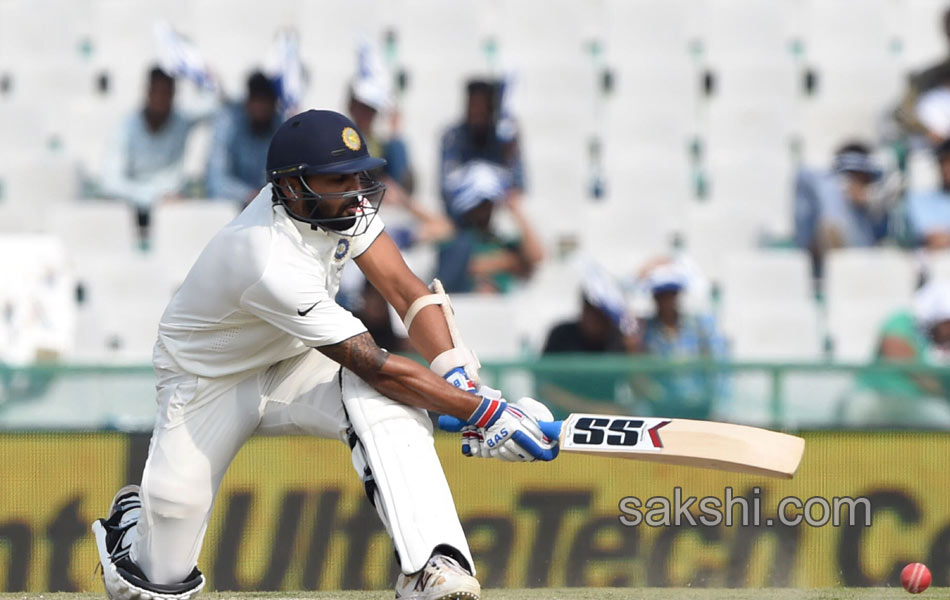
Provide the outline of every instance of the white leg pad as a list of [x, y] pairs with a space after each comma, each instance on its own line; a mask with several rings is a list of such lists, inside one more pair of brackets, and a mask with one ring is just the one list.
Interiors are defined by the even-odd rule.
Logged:
[[106, 530], [98, 520], [92, 524], [92, 529], [96, 542], [101, 564], [103, 580], [108, 598], [112, 600], [189, 600], [198, 594], [203, 588], [205, 584], [205, 579], [202, 574], [193, 585], [163, 586], [155, 586], [151, 589], [151, 585], [134, 577], [126, 578], [112, 561], [106, 547]]
[[425, 411], [386, 398], [350, 371], [343, 369], [343, 401], [350, 422], [362, 446], [363, 454], [354, 453], [354, 465], [362, 477], [362, 463], [368, 463], [377, 487], [376, 504], [382, 520], [394, 542], [404, 574], [415, 573], [423, 568], [437, 546], [444, 544], [455, 548], [475, 569], [469, 548], [457, 514], [452, 496], [434, 447], [431, 423]]

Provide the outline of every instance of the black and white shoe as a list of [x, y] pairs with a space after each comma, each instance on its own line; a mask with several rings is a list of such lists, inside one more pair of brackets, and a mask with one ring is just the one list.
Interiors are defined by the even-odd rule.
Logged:
[[167, 585], [153, 584], [132, 561], [129, 555], [132, 539], [129, 533], [136, 527], [141, 511], [141, 502], [139, 485], [128, 485], [119, 490], [113, 499], [108, 518], [93, 521], [92, 528], [98, 549], [106, 593], [110, 600], [188, 600], [200, 592], [206, 582], [203, 576], [196, 567], [185, 582]]
[[424, 568], [418, 572], [411, 575], [400, 574], [397, 580], [394, 597], [398, 600], [480, 600], [480, 584], [474, 577], [453, 558], [440, 554], [436, 554], [429, 560]]
[[104, 532], [103, 541], [106, 552], [113, 564], [117, 563], [124, 558], [128, 557], [131, 545], [131, 536], [127, 535], [137, 524], [141, 510], [140, 489], [138, 485], [127, 485], [117, 492], [110, 507], [109, 516], [105, 519], [99, 519], [93, 525], [94, 533], [98, 525]]

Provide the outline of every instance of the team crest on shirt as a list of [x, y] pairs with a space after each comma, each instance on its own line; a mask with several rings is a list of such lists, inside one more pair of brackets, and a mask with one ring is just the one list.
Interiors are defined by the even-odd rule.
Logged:
[[360, 150], [362, 143], [357, 131], [351, 127], [345, 127], [342, 131], [342, 138], [346, 147], [353, 151], [356, 151]]
[[347, 254], [349, 250], [349, 240], [345, 239], [340, 239], [338, 243], [333, 257], [337, 260], [342, 260]]

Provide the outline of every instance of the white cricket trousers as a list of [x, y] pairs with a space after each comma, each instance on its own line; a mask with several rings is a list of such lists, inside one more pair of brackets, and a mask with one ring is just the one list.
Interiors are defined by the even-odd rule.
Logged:
[[350, 427], [360, 439], [353, 451], [354, 468], [364, 477], [367, 464], [377, 487], [375, 505], [399, 555], [402, 571], [408, 574], [422, 569], [435, 547], [444, 543], [456, 549], [474, 565], [434, 446], [431, 423], [425, 412], [384, 397], [351, 372], [313, 350], [278, 363], [265, 370], [241, 379], [208, 379], [177, 371], [159, 346], [156, 350], [158, 412], [141, 484], [143, 508], [131, 549], [131, 557], [153, 584], [181, 583], [196, 565], [216, 495], [225, 472], [242, 445], [253, 433], [308, 434], [346, 441]]

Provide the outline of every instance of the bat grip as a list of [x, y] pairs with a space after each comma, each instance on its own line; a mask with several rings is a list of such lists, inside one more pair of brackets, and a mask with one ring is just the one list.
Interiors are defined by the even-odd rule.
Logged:
[[553, 440], [559, 440], [563, 422], [562, 420], [558, 420], [554, 421], [538, 421], [539, 426], [545, 436]]
[[438, 427], [443, 430], [449, 432], [459, 432], [467, 424], [459, 418], [447, 415], [440, 415], [438, 418]]
[[[449, 415], [441, 415], [438, 419], [438, 425], [440, 429], [450, 432], [459, 432], [462, 428], [466, 426], [466, 423], [460, 419]], [[539, 425], [543, 433], [549, 438], [555, 440], [559, 439], [563, 421], [538, 421]]]

